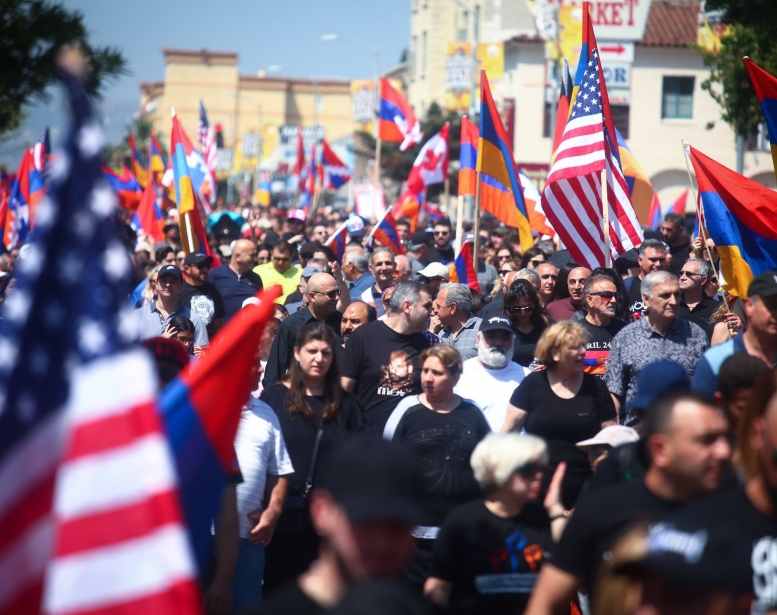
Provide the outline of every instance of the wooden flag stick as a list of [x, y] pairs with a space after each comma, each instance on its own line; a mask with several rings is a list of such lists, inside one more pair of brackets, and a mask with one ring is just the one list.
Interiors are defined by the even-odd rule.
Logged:
[[477, 170], [475, 209], [474, 207], [473, 220], [474, 243], [473, 246], [473, 261], [476, 273], [477, 274], [479, 263], [479, 250], [480, 238], [479, 234], [480, 226], [481, 190], [481, 172]]

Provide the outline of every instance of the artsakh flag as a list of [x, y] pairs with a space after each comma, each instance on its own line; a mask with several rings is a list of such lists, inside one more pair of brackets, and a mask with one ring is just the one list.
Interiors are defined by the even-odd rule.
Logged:
[[420, 124], [416, 118], [412, 108], [405, 97], [396, 90], [386, 78], [380, 77], [380, 105], [378, 123], [379, 136], [383, 141], [401, 143], [399, 150], [403, 151], [422, 140], [423, 134], [420, 129]]
[[36, 167], [32, 148], [27, 148], [24, 152], [17, 174], [11, 185], [7, 203], [3, 242], [7, 249], [20, 246], [24, 244], [35, 220], [35, 209], [46, 193], [43, 177]]

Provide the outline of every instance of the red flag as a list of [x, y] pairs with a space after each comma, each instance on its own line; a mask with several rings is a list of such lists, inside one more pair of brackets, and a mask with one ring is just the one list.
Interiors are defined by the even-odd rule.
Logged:
[[157, 204], [157, 198], [156, 189], [153, 180], [149, 180], [138, 205], [138, 207], [133, 217], [133, 222], [142, 229], [145, 234], [151, 238], [156, 244], [164, 241], [165, 236], [163, 230], [163, 226], [164, 222], [162, 214]]
[[685, 214], [687, 199], [689, 193], [689, 189], [687, 187], [678, 197], [671, 207], [670, 211], [683, 215]]

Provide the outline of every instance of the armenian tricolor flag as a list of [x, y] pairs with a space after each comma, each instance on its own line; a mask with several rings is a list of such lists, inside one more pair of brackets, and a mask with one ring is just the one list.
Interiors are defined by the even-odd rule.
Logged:
[[777, 193], [726, 168], [688, 145], [688, 149], [696, 175], [707, 229], [716, 246], [721, 259], [721, 267], [727, 290], [735, 296], [746, 297], [748, 287], [754, 276], [777, 268]]
[[102, 167], [103, 176], [118, 196], [120, 204], [129, 210], [134, 211], [137, 207], [142, 195], [143, 190], [135, 177], [130, 170], [123, 166], [120, 171], [114, 169], [107, 166]]
[[477, 180], [478, 137], [478, 128], [464, 115], [461, 124], [460, 167], [458, 175], [458, 196], [476, 196]]
[[143, 193], [137, 208], [132, 218], [132, 224], [136, 230], [140, 230], [149, 237], [156, 243], [164, 241], [165, 236], [163, 230], [164, 221], [162, 213], [157, 203], [157, 195], [156, 188], [153, 181], [149, 181]]
[[492, 97], [487, 77], [485, 71], [481, 71], [481, 104], [477, 167], [481, 180], [481, 207], [509, 225], [518, 229], [520, 243], [524, 251], [534, 245], [522, 191], [515, 168], [511, 146]]
[[148, 176], [147, 167], [143, 163], [133, 135], [129, 132], [128, 136], [132, 165], [135, 176], [142, 189], [145, 189], [148, 182]]
[[200, 216], [196, 195], [189, 172], [186, 153], [184, 146], [184, 139], [188, 139], [173, 110], [172, 121], [171, 146], [172, 167], [173, 171], [177, 205], [179, 214], [180, 235], [182, 247], [186, 254], [194, 252], [203, 252], [212, 256], [206, 237]]
[[168, 161], [157, 139], [153, 132], [151, 132], [149, 140], [149, 169], [158, 176], [159, 181], [168, 167]]
[[774, 168], [776, 177], [777, 177], [777, 79], [773, 76], [755, 64], [746, 56], [743, 60], [747, 68], [750, 78], [763, 111], [767, 126]]
[[450, 268], [450, 281], [466, 285], [469, 288], [473, 289], [482, 294], [478, 281], [473, 259], [473, 247], [471, 242], [465, 242]]
[[260, 305], [250, 305], [242, 310], [239, 318], [233, 318], [213, 340], [208, 353], [200, 360], [192, 363], [162, 393], [159, 401], [174, 457], [179, 480], [180, 496], [189, 535], [201, 572], [206, 570], [212, 540], [211, 525], [219, 507], [223, 489], [229, 479], [239, 470], [234, 448], [234, 442], [243, 406], [249, 398], [259, 342], [266, 324], [272, 313], [274, 299], [281, 295], [279, 286], [259, 293]]
[[346, 220], [324, 244], [330, 246], [335, 253], [338, 262], [342, 262], [346, 246], [348, 242], [348, 235], [347, 222]]
[[371, 235], [377, 243], [392, 250], [395, 255], [400, 254], [405, 254], [405, 249], [399, 237], [395, 221], [391, 213], [391, 209], [387, 209], [383, 217], [373, 229]]
[[662, 207], [657, 193], [654, 193], [647, 218], [647, 225], [651, 230], [655, 231], [660, 228], [662, 220]]

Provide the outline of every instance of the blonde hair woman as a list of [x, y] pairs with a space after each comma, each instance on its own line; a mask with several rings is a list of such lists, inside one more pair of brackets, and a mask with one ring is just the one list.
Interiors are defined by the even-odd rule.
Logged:
[[[510, 400], [502, 431], [518, 431], [524, 428], [526, 432], [543, 438], [548, 445], [551, 472], [562, 462], [566, 462], [567, 468], [562, 488], [563, 503], [568, 508], [572, 508], [583, 485], [592, 474], [586, 453], [576, 448], [576, 443], [593, 437], [603, 428], [617, 423], [615, 407], [603, 380], [583, 371], [587, 337], [586, 331], [576, 322], [566, 321], [551, 326], [543, 332], [535, 349], [535, 356], [546, 369], [530, 373], [516, 389]], [[550, 482], [546, 474], [545, 487]]]

